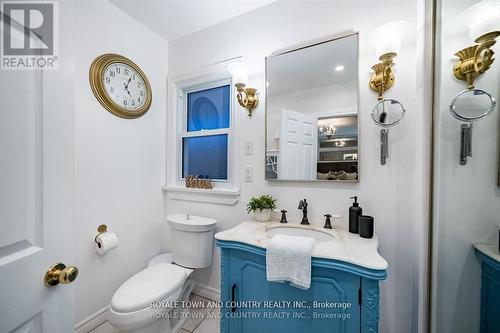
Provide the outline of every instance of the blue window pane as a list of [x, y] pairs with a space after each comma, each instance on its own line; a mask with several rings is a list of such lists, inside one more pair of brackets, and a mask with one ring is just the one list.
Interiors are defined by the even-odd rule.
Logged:
[[189, 92], [187, 98], [188, 102], [187, 115], [187, 131], [195, 131], [216, 129], [229, 127], [230, 109], [230, 85], [218, 87], [190, 93]]
[[207, 177], [213, 179], [227, 180], [227, 165], [228, 137], [226, 133], [222, 135], [216, 135], [196, 137], [187, 137], [183, 138], [183, 170], [182, 174], [183, 178], [189, 175], [195, 175]]

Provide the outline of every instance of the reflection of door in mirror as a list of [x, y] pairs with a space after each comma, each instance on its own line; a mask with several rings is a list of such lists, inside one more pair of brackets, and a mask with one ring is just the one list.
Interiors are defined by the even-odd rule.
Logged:
[[281, 130], [280, 141], [281, 161], [279, 173], [284, 179], [299, 180], [316, 180], [316, 174], [318, 135], [318, 126], [317, 119], [312, 116], [298, 112], [282, 109], [281, 112]]
[[345, 37], [337, 38], [272, 55], [266, 59], [267, 98], [266, 103], [266, 179], [271, 180], [306, 181], [358, 181], [358, 34], [353, 34]]

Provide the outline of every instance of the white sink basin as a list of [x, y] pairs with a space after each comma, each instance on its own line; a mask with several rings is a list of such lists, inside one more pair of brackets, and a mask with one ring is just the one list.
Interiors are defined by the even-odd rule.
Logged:
[[280, 234], [292, 236], [297, 236], [313, 238], [317, 242], [324, 242], [333, 240], [334, 236], [326, 232], [318, 230], [308, 229], [298, 227], [282, 226], [284, 227], [278, 226], [280, 227], [275, 227], [267, 229], [267, 234], [270, 238], [275, 235]]

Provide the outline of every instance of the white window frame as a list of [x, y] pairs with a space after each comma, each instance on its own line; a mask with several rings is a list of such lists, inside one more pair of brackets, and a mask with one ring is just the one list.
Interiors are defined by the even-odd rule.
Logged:
[[[231, 88], [231, 78], [220, 80], [201, 85], [179, 90], [178, 101], [178, 113], [177, 140], [177, 177], [179, 181], [184, 182], [185, 178], [182, 177], [183, 165], [183, 138], [209, 136], [227, 134], [228, 141], [227, 154], [227, 179], [212, 179], [212, 183], [224, 183], [231, 182], [231, 169], [230, 156], [232, 156], [232, 152], [233, 146], [232, 142], [233, 132], [233, 109], [231, 105], [231, 101], [233, 93]], [[187, 122], [188, 102], [187, 98], [189, 93], [221, 87], [229, 85], [230, 92], [229, 127], [210, 130], [193, 131], [189, 132], [187, 130]]]
[[[243, 112], [237, 103], [235, 96], [235, 88], [231, 76], [226, 69], [227, 63], [197, 74], [176, 79], [168, 79], [168, 93], [166, 163], [166, 184], [164, 188], [172, 199], [226, 204], [233, 205], [238, 201], [240, 191], [239, 140], [237, 136], [240, 119]], [[228, 134], [227, 180], [212, 180], [213, 190], [205, 190], [185, 188], [185, 181], [182, 177], [182, 138], [204, 135], [215, 135], [218, 134]], [[221, 86], [230, 84], [230, 121], [229, 128], [212, 130], [188, 132], [186, 124], [187, 116], [187, 93]]]

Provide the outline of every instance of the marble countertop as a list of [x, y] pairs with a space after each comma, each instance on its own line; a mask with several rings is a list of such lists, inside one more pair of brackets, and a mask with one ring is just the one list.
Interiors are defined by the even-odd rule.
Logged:
[[313, 257], [343, 261], [370, 269], [379, 270], [383, 270], [387, 269], [388, 265], [387, 261], [378, 253], [378, 239], [376, 235], [371, 239], [362, 238], [358, 235], [349, 233], [347, 230], [338, 228], [330, 229], [325, 229], [320, 226], [312, 225], [302, 225], [294, 223], [282, 224], [278, 222], [264, 222], [246, 221], [233, 228], [219, 232], [215, 236], [216, 240], [227, 241], [232, 241], [244, 243], [265, 249], [271, 237], [267, 233], [268, 229], [279, 227], [294, 227], [325, 232], [333, 236], [331, 241], [316, 242], [312, 252]]
[[486, 244], [478, 243], [473, 245], [475, 248], [482, 253], [498, 262], [500, 262], [500, 254], [498, 250], [498, 246], [491, 244]]

